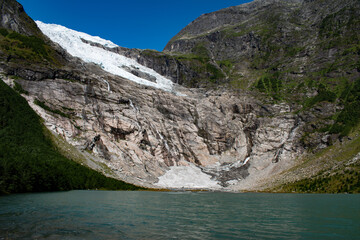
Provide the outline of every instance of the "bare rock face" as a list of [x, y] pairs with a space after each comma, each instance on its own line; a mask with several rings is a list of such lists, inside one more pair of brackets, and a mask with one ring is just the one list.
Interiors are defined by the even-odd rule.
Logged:
[[0, 27], [12, 30], [25, 35], [42, 35], [41, 31], [37, 27], [33, 21], [25, 12], [23, 6], [14, 0], [0, 0]]
[[[111, 175], [126, 181], [146, 186], [158, 187], [159, 178], [172, 168], [178, 166], [196, 166], [221, 188], [240, 189], [252, 189], [261, 181], [293, 165], [292, 159], [302, 153], [303, 149], [297, 145], [299, 138], [298, 131], [302, 124], [301, 120], [291, 113], [290, 107], [284, 104], [269, 106], [265, 106], [246, 93], [233, 93], [225, 90], [207, 91], [200, 89], [179, 89], [185, 96], [179, 96], [159, 90], [142, 86], [115, 76], [103, 73], [102, 75], [90, 75], [83, 81], [73, 81], [61, 79], [49, 79], [42, 81], [33, 81], [17, 80], [29, 94], [25, 96], [32, 107], [44, 120], [47, 127], [86, 154], [90, 154], [111, 169]], [[36, 100], [42, 102], [47, 106], [47, 110], [35, 104]], [[112, 91], [109, 91], [104, 79], [109, 83]]]

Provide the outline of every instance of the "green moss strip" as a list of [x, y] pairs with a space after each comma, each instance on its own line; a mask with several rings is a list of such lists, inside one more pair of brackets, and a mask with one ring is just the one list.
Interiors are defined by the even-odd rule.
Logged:
[[34, 102], [35, 104], [48, 111], [59, 115], [67, 118], [70, 118], [70, 115], [66, 114], [59, 110], [50, 108], [50, 107], [45, 104], [45, 102], [43, 102], [37, 99], [35, 99]]

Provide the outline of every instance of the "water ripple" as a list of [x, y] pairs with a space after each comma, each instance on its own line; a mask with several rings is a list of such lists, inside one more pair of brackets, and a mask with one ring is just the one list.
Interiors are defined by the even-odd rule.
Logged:
[[0, 197], [0, 239], [141, 239], [323, 239], [337, 239], [341, 238], [356, 239], [360, 234], [360, 195], [311, 195], [289, 194], [250, 194], [214, 193], [134, 192], [79, 191], [36, 194], [23, 194]]

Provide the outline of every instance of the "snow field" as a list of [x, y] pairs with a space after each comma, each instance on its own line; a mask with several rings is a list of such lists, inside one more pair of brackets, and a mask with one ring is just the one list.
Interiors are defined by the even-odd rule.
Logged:
[[[47, 24], [37, 20], [36, 23], [42, 32], [52, 40], [57, 43], [73, 56], [81, 58], [84, 62], [91, 62], [99, 65], [106, 71], [115, 75], [117, 75], [140, 84], [149, 86], [171, 92], [173, 87], [173, 82], [159, 74], [153, 70], [138, 63], [134, 60], [121, 55], [96, 46], [91, 46], [90, 44], [84, 43], [81, 39], [100, 44], [105, 47], [112, 48], [118, 47], [117, 45], [108, 40], [101, 39], [100, 37], [95, 37], [84, 33], [69, 29], [63, 26], [54, 24]], [[156, 78], [156, 82], [152, 82], [134, 75], [124, 69], [125, 67], [146, 73]]]

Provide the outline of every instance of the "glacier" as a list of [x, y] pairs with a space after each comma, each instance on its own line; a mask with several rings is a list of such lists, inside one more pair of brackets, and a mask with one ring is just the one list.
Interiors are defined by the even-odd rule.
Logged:
[[193, 164], [189, 163], [189, 166], [173, 166], [163, 175], [159, 177], [159, 181], [155, 184], [159, 187], [164, 188], [173, 188], [177, 189], [181, 188], [190, 189], [211, 189], [215, 190], [221, 188], [217, 181], [211, 179], [211, 176], [201, 171], [201, 169]]
[[[78, 57], [84, 61], [97, 64], [104, 70], [110, 73], [127, 79], [140, 84], [164, 90], [169, 92], [173, 92], [173, 87], [174, 83], [170, 80], [159, 74], [155, 71], [138, 63], [134, 60], [105, 49], [85, 43], [82, 39], [91, 42], [99, 44], [107, 48], [115, 48], [119, 46], [112, 42], [101, 38], [97, 36], [92, 36], [88, 34], [69, 29], [61, 25], [44, 23], [40, 21], [36, 21], [37, 25], [42, 32], [54, 42], [58, 44], [74, 57]], [[126, 70], [127, 69], [135, 69], [144, 73], [148, 74], [156, 79], [155, 82], [138, 77]], [[110, 90], [109, 86], [107, 90]]]
[[[61, 25], [44, 23], [40, 21], [36, 21], [37, 25], [42, 32], [54, 42], [58, 44], [63, 48], [71, 55], [79, 58], [86, 62], [98, 64], [104, 70], [108, 72], [140, 84], [156, 88], [173, 93], [180, 96], [187, 96], [174, 91], [175, 84], [170, 80], [159, 74], [153, 70], [140, 64], [134, 60], [109, 50], [107, 48], [115, 48], [119, 46], [108, 40], [95, 36], [69, 29]], [[177, 189], [181, 188], [192, 189], [220, 189], [221, 187], [216, 180], [211, 179], [211, 176], [205, 173], [198, 167], [190, 163], [188, 166], [173, 166], [163, 175], [159, 177], [155, 186], [162, 188], [173, 188]], [[151, 76], [156, 81], [150, 81], [132, 74], [130, 70], [138, 70]], [[157, 131], [157, 132], [169, 152], [170, 150], [165, 138]], [[107, 91], [111, 91], [110, 85], [106, 80], [102, 79], [107, 85]], [[130, 99], [130, 105], [136, 113], [138, 111]]]

